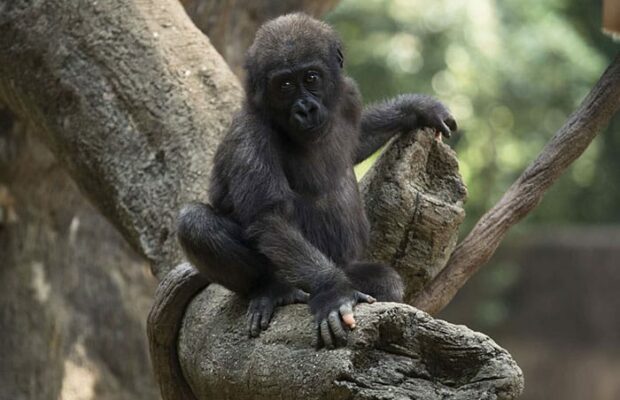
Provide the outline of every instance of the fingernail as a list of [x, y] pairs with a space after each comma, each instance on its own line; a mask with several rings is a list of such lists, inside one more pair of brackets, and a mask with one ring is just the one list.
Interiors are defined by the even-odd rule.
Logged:
[[355, 320], [352, 314], [347, 314], [343, 316], [343, 320], [347, 325], [352, 326], [355, 324]]

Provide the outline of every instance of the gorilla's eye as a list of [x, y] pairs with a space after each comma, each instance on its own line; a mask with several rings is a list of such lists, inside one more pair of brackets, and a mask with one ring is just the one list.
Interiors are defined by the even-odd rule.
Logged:
[[320, 80], [320, 76], [317, 72], [313, 71], [309, 71], [306, 75], [305, 78], [305, 82], [309, 84], [316, 84]]
[[291, 90], [294, 86], [293, 82], [290, 80], [283, 80], [280, 84], [280, 88], [281, 90], [286, 91]]

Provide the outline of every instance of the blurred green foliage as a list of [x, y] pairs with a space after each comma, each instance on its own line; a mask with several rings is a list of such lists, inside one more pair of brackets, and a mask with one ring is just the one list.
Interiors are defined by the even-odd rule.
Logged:
[[[578, 105], [611, 60], [617, 47], [600, 32], [600, 2], [584, 2], [577, 0], [471, 0], [466, 2], [442, 0], [432, 2], [420, 0], [345, 0], [326, 18], [341, 34], [346, 47], [346, 71], [356, 79], [367, 103], [403, 92], [417, 92], [433, 94], [445, 102], [456, 116], [461, 132], [449, 141], [459, 156], [462, 175], [469, 188], [467, 229], [492, 206], [522, 171], [537, 155], [548, 140]], [[534, 223], [620, 223], [620, 125], [617, 119], [590, 147], [550, 191], [543, 202], [519, 229], [526, 229]]]

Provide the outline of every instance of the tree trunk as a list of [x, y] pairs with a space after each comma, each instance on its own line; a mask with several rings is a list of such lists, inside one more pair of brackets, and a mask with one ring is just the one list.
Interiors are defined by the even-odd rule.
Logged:
[[[455, 343], [435, 352], [420, 352], [418, 345], [401, 338], [408, 336], [400, 322], [408, 320], [408, 329], [435, 329], [439, 326], [432, 322], [432, 328], [425, 328], [413, 308], [391, 304], [365, 307], [368, 317], [363, 332], [375, 332], [360, 340], [367, 342], [365, 347], [354, 348], [355, 335], [351, 336], [345, 363], [340, 351], [328, 355], [312, 357], [316, 352], [312, 344], [315, 332], [306, 306], [283, 308], [266, 333], [258, 341], [245, 337], [246, 330], [242, 316], [247, 304], [213, 285], [192, 300], [208, 283], [186, 263], [172, 271], [159, 286], [149, 320], [149, 335], [152, 359], [164, 399], [204, 399], [224, 399], [267, 398], [272, 399], [317, 398], [343, 398], [370, 399], [383, 389], [390, 392], [385, 399], [412, 398], [449, 398], [479, 399], [486, 395], [501, 395], [508, 399], [519, 396], [522, 386], [521, 372], [505, 350], [493, 361], [496, 345], [469, 348], [468, 339], [473, 333], [465, 328], [454, 327], [447, 323], [428, 340]], [[369, 255], [395, 266], [403, 277], [407, 286], [407, 297], [413, 297], [441, 268], [456, 245], [458, 227], [464, 216], [462, 205], [466, 191], [459, 174], [454, 152], [435, 138], [435, 132], [428, 129], [398, 139], [389, 147], [365, 178], [362, 186], [372, 226], [372, 237]], [[447, 363], [451, 359], [462, 359], [468, 357], [481, 361], [468, 370], [455, 368], [446, 379], [460, 382], [451, 389], [441, 389], [446, 383], [432, 372], [419, 372], [420, 366]], [[383, 323], [392, 326], [393, 348], [402, 347], [415, 361], [414, 366], [411, 359], [395, 360], [391, 351], [383, 351], [385, 338], [376, 337]], [[384, 369], [380, 380], [374, 380], [362, 371], [352, 367], [358, 358], [368, 358], [371, 352], [377, 370]], [[374, 307], [385, 311], [388, 321], [371, 317]], [[419, 379], [406, 380], [401, 376], [403, 367]], [[281, 372], [263, 376], [261, 370], [272, 371], [275, 364]], [[478, 382], [479, 373], [472, 370], [484, 371], [485, 380]], [[349, 386], [340, 378], [343, 374], [352, 382]], [[314, 371], [308, 377], [304, 371]]]

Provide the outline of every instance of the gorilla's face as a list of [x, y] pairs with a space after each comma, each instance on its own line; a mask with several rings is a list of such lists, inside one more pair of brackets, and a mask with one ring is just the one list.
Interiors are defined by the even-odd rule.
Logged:
[[343, 79], [342, 74], [343, 58], [341, 50], [341, 43], [336, 33], [326, 24], [302, 14], [289, 14], [275, 19], [262, 26], [257, 33], [255, 40], [248, 51], [245, 67], [247, 72], [246, 89], [248, 104], [279, 131], [295, 142], [301, 144], [309, 144], [317, 141], [328, 132], [339, 102]]
[[322, 134], [326, 132], [329, 119], [331, 99], [334, 95], [330, 78], [328, 74], [328, 70], [319, 63], [310, 63], [291, 68], [278, 69], [267, 74], [266, 104], [275, 123], [281, 129], [294, 141], [302, 143], [313, 142], [321, 138]]

